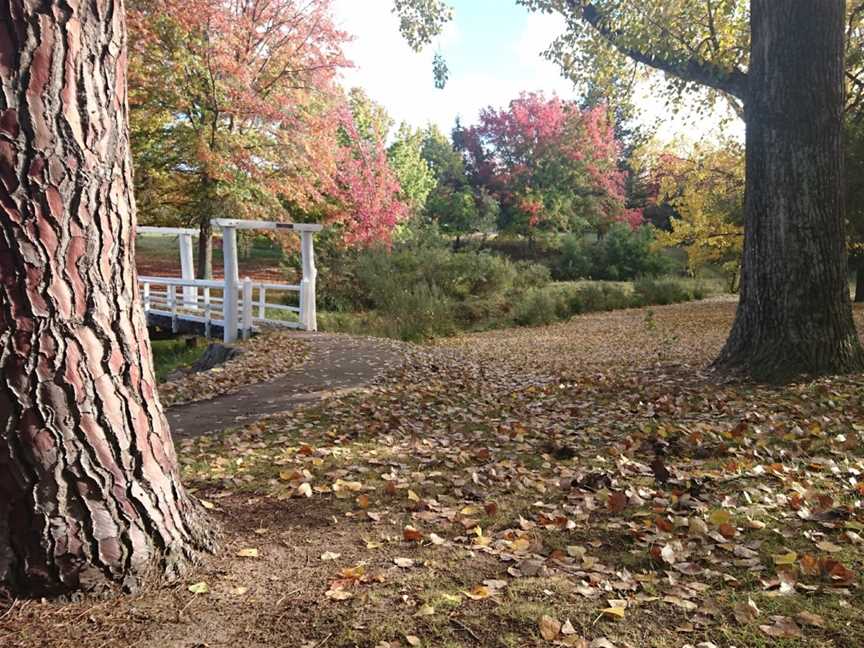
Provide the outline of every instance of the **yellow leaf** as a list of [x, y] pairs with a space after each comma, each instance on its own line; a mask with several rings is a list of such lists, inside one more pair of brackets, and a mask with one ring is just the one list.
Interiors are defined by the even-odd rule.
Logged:
[[772, 555], [773, 562], [777, 565], [790, 565], [794, 564], [797, 560], [797, 553], [793, 551], [789, 551], [789, 552], [782, 554]]
[[518, 538], [512, 542], [511, 548], [516, 552], [524, 552], [529, 549], [531, 544], [529, 538]]
[[731, 517], [728, 511], [720, 509], [717, 509], [710, 514], [709, 519], [712, 524], [718, 526], [729, 524], [731, 520]]
[[609, 607], [602, 610], [602, 614], [612, 617], [622, 619], [625, 617], [625, 608], [621, 607]]
[[236, 555], [240, 557], [253, 558], [258, 558], [259, 554], [258, 549], [254, 548], [245, 548], [238, 551]]
[[204, 594], [210, 591], [208, 584], [205, 582], [200, 582], [189, 586], [188, 589], [191, 592], [195, 594]]
[[206, 509], [211, 510], [215, 508], [214, 504], [208, 501], [203, 500], [199, 500], [202, 506]]
[[365, 573], [365, 567], [362, 565], [358, 565], [353, 567], [343, 568], [340, 572], [341, 577], [345, 579], [355, 580], [359, 580]]
[[299, 486], [297, 491], [299, 494], [308, 498], [312, 497], [312, 489], [309, 483], [304, 483]]
[[481, 585], [476, 585], [470, 592], [465, 590], [464, 594], [469, 598], [473, 600], [480, 600], [488, 598], [493, 594], [490, 589], [486, 587]]

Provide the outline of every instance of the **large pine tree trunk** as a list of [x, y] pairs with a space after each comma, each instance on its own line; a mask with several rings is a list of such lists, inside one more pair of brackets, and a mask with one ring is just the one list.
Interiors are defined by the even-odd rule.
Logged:
[[751, 58], [746, 108], [747, 185], [743, 269], [740, 301], [733, 329], [717, 364], [723, 368], [741, 370], [758, 379], [783, 380], [798, 374], [843, 372], [862, 368], [862, 352], [852, 319], [845, 247], [842, 131], [844, 100], [844, 1], [751, 0]]
[[144, 571], [157, 565], [172, 573], [213, 541], [198, 508], [183, 490], [168, 426], [157, 396], [148, 337], [137, 290], [133, 248], [135, 212], [127, 132], [125, 25], [122, 0], [43, 2], [0, 0], [0, 373], [0, 586], [29, 595], [96, 589], [113, 582], [134, 589]]

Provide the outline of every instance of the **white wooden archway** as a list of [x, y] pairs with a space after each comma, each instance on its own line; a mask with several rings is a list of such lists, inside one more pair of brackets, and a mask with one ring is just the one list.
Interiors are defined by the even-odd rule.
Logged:
[[[315, 224], [290, 224], [274, 222], [233, 219], [212, 219], [211, 224], [222, 231], [224, 278], [220, 281], [194, 279], [193, 237], [199, 235], [196, 229], [139, 226], [136, 233], [178, 237], [182, 277], [164, 277], [142, 276], [138, 279], [147, 316], [170, 318], [172, 326], [177, 331], [182, 321], [202, 324], [206, 335], [210, 335], [211, 327], [222, 327], [224, 342], [231, 343], [240, 335], [248, 337], [256, 324], [264, 323], [299, 328], [309, 331], [317, 331], [316, 287], [317, 283], [317, 269], [315, 264], [313, 237], [323, 226]], [[302, 280], [299, 285], [256, 282], [247, 277], [241, 281], [237, 248], [237, 230], [291, 230], [301, 235]], [[267, 293], [294, 292], [299, 293], [299, 307], [267, 302]], [[274, 316], [287, 313], [297, 315], [297, 321]]]

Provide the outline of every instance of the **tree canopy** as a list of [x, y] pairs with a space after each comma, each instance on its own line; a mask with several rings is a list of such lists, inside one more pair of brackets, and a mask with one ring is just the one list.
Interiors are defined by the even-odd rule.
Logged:
[[583, 110], [577, 104], [538, 93], [524, 93], [503, 109], [488, 108], [481, 112], [479, 124], [461, 132], [457, 143], [465, 152], [471, 174], [501, 205], [500, 225], [502, 229], [521, 234], [544, 230], [559, 231], [581, 230], [590, 225], [599, 231], [614, 220], [624, 220], [636, 225], [642, 221], [641, 212], [625, 208], [625, 172], [617, 168], [621, 148], [605, 105]]

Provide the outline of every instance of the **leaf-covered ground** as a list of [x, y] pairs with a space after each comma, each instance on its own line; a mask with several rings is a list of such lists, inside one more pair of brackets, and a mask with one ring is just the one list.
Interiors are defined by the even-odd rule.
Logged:
[[704, 368], [722, 344], [734, 313], [734, 302], [721, 301], [586, 316], [549, 328], [498, 331], [445, 341], [435, 347], [405, 347], [406, 363], [369, 391], [333, 399], [212, 438], [184, 441], [180, 446], [186, 481], [225, 529], [223, 551], [183, 582], [159, 586], [137, 597], [66, 604], [17, 601], [0, 614], [0, 645], [23, 646], [511, 646], [675, 647], [864, 646], [862, 573], [864, 524], [864, 396], [860, 374], [775, 388], [722, 381]]
[[165, 406], [207, 400], [232, 393], [245, 386], [270, 380], [302, 364], [306, 359], [309, 346], [302, 341], [293, 338], [290, 332], [275, 330], [264, 335], [234, 344], [242, 353], [234, 359], [206, 371], [194, 372], [188, 368], [159, 386], [160, 399]]

